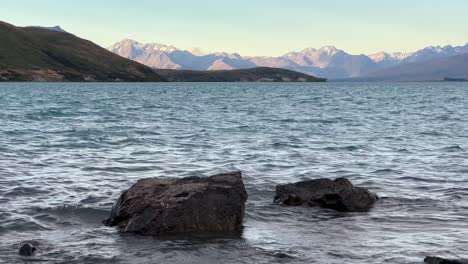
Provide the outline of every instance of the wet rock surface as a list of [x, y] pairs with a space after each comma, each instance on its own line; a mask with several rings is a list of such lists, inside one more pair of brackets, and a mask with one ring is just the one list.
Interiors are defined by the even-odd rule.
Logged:
[[303, 181], [295, 183], [280, 185], [276, 185], [276, 195], [274, 199], [275, 203], [291, 206], [318, 206], [344, 212], [362, 212], [369, 211], [372, 207], [374, 203], [378, 200], [378, 196], [367, 189], [362, 187], [356, 187], [347, 178], [339, 178], [334, 180], [328, 179], [318, 179]]
[[241, 172], [230, 172], [207, 177], [165, 178], [155, 178], [141, 179], [129, 189], [122, 194], [112, 209], [111, 215], [104, 223], [110, 226], [117, 226], [120, 231], [149, 235], [196, 234], [216, 234], [240, 231], [242, 226], [247, 195], [242, 179]]

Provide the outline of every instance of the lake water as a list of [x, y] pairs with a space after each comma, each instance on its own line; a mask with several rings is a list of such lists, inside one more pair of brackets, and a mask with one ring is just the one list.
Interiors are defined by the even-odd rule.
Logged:
[[[31, 263], [17, 256], [18, 242], [34, 239], [42, 243], [34, 263], [326, 263], [336, 264], [389, 263], [421, 263], [425, 255], [468, 256], [468, 83], [264, 83], [94, 84], [2, 83], [0, 87], [0, 263]], [[119, 233], [113, 228], [103, 226], [100, 222], [108, 216], [113, 203], [122, 191], [143, 177], [205, 175], [241, 169], [249, 196], [246, 209], [245, 228], [241, 238], [154, 238]], [[347, 177], [356, 185], [368, 187], [382, 197], [371, 212], [365, 213], [341, 213], [315, 208], [283, 207], [272, 204], [276, 184], [321, 177]], [[274, 252], [286, 252], [295, 259], [275, 259]]]

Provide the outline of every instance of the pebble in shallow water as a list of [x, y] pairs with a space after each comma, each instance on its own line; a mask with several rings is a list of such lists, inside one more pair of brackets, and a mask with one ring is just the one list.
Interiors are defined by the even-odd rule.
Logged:
[[24, 242], [22, 243], [21, 243], [18, 254], [22, 256], [33, 256], [37, 250], [37, 249], [33, 244], [32, 242]]

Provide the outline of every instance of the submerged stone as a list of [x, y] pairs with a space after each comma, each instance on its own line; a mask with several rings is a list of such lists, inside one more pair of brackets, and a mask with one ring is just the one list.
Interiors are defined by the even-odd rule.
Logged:
[[120, 231], [149, 235], [160, 235], [202, 233], [211, 233], [215, 234], [238, 231], [242, 229], [245, 206], [247, 195], [242, 179], [241, 172], [233, 172], [215, 175], [210, 177], [162, 178], [155, 178], [141, 179], [129, 189], [122, 193], [112, 210], [111, 215], [104, 223], [110, 226], [117, 226]]
[[355, 187], [348, 179], [340, 178], [333, 180], [323, 178], [325, 179], [318, 179], [303, 181], [295, 183], [280, 185], [276, 185], [276, 195], [274, 199], [275, 203], [291, 206], [300, 206], [304, 205], [309, 206], [318, 206], [344, 212], [364, 212], [370, 210], [375, 202], [378, 200], [378, 196], [367, 189], [362, 187]]

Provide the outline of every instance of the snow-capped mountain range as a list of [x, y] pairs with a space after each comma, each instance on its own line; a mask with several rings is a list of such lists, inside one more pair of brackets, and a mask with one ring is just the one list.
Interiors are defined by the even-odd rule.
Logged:
[[412, 63], [447, 57], [468, 53], [468, 45], [456, 47], [450, 46], [431, 46], [412, 53], [389, 53], [383, 52], [367, 55], [352, 55], [331, 45], [319, 49], [307, 48], [298, 52], [291, 52], [279, 57], [256, 56], [252, 57], [244, 57], [239, 54], [222, 52], [202, 55], [196, 52], [179, 49], [175, 47], [154, 43], [141, 43], [126, 38], [107, 49], [119, 55], [154, 68], [169, 69], [200, 70], [225, 70], [258, 67], [273, 67], [290, 69], [312, 75], [332, 79], [356, 77], [364, 76], [383, 69], [408, 63]]

